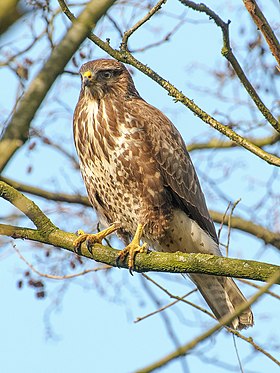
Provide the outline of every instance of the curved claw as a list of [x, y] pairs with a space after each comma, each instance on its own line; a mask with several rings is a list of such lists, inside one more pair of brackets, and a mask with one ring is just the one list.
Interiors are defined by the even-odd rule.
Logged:
[[116, 264], [119, 268], [119, 262], [124, 262], [127, 257], [128, 257], [128, 266], [130, 274], [133, 275], [133, 270], [135, 266], [135, 258], [137, 253], [140, 253], [147, 252], [147, 245], [145, 242], [142, 246], [132, 241], [129, 245], [124, 248], [119, 254], [116, 260]]
[[143, 233], [144, 225], [140, 224], [138, 224], [135, 234], [130, 244], [123, 249], [118, 256], [116, 260], [116, 264], [118, 267], [120, 261], [124, 262], [124, 261], [128, 255], [128, 266], [130, 274], [133, 275], [132, 271], [134, 267], [135, 257], [138, 252], [142, 252], [146, 251], [147, 245], [145, 242], [141, 247], [140, 242]]
[[87, 234], [83, 232], [85, 231], [79, 230], [77, 231], [78, 236], [76, 240], [75, 240], [73, 244], [74, 246], [74, 250], [77, 254], [83, 242], [87, 242], [86, 243], [87, 248], [91, 255], [92, 255], [92, 249], [93, 245], [97, 243], [102, 244], [102, 240], [108, 235], [112, 233], [118, 229], [116, 225], [113, 224], [113, 225], [95, 234]]

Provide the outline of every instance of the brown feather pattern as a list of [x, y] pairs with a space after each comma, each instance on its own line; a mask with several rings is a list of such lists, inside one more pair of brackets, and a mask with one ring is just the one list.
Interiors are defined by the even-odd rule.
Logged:
[[[136, 89], [128, 71], [123, 64], [113, 60], [102, 59], [86, 63], [81, 67], [82, 87], [74, 115], [74, 138], [82, 173], [91, 203], [107, 224], [117, 222], [120, 226], [119, 232], [124, 239], [133, 236], [139, 223], [145, 225], [143, 240], [147, 242], [156, 250], [162, 251], [203, 252], [221, 255], [214, 225], [210, 217], [202, 191], [194, 168], [181, 136], [169, 119], [160, 111], [143, 100]], [[231, 279], [202, 275], [191, 276], [218, 319], [234, 309], [246, 299]], [[253, 317], [250, 308], [230, 325], [240, 329], [253, 324]]]

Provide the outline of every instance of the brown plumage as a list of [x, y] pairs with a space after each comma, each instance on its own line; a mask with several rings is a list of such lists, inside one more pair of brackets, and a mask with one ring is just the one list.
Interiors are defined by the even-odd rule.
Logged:
[[[102, 59], [86, 63], [81, 67], [82, 86], [79, 99], [74, 116], [74, 136], [82, 173], [91, 203], [106, 224], [117, 224], [118, 232], [126, 242], [137, 232], [137, 236], [142, 235], [142, 240], [158, 251], [173, 252], [177, 251], [188, 252], [200, 252], [221, 255], [218, 245], [218, 239], [195, 170], [180, 134], [168, 118], [156, 108], [150, 105], [141, 98], [128, 71], [124, 65], [114, 60]], [[191, 277], [218, 319], [235, 310], [245, 299], [232, 279], [207, 275], [192, 274]], [[253, 315], [249, 308], [229, 325], [239, 330], [253, 325]]]

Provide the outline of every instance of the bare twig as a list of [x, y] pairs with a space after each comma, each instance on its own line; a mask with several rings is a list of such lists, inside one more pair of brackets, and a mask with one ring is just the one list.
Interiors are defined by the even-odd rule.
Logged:
[[[135, 323], [139, 322], [147, 318], [155, 315], [171, 307], [187, 297], [188, 296], [192, 294], [192, 293], [197, 291], [197, 289], [195, 289], [180, 297], [182, 299], [177, 299], [174, 301], [163, 306], [162, 306], [156, 310], [147, 314], [146, 315], [141, 317], [137, 317], [135, 321], [133, 322]], [[147, 275], [146, 278], [148, 277]]]
[[146, 22], [156, 13], [161, 9], [162, 5], [166, 3], [167, 0], [160, 0], [155, 6], [151, 8], [149, 12], [140, 20], [132, 27], [127, 31], [124, 33], [122, 41], [120, 48], [120, 51], [124, 52], [128, 50], [127, 45], [129, 37]]
[[[243, 279], [241, 279], [237, 280], [248, 285], [257, 289], [260, 289], [261, 287], [261, 286], [254, 283], [250, 281]], [[265, 293], [267, 294], [279, 300], [280, 300], [280, 295], [276, 294], [276, 293], [269, 290]]]
[[230, 234], [231, 236], [231, 223], [233, 215], [233, 212], [237, 205], [240, 201], [242, 199], [238, 199], [232, 206], [231, 211], [228, 217], [228, 231], [226, 247], [226, 256], [230, 255], [229, 254]]
[[[259, 299], [273, 284], [277, 283], [280, 279], [280, 271], [279, 271], [273, 275], [266, 285], [265, 285], [252, 296], [248, 301], [243, 303], [240, 307], [239, 306], [233, 314], [227, 315], [220, 320], [220, 323], [211, 328], [190, 342], [179, 348], [172, 353], [168, 355], [156, 362], [142, 369], [139, 370], [135, 373], [149, 373], [168, 364], [175, 359], [185, 355], [194, 348], [201, 342], [208, 338], [219, 330], [220, 330], [222, 326], [227, 324]], [[273, 361], [280, 366], [280, 362], [275, 359]]]
[[44, 273], [38, 270], [23, 256], [18, 248], [14, 245], [13, 246], [13, 247], [20, 259], [35, 273], [41, 277], [42, 277], [55, 280], [64, 280], [71, 279], [82, 276], [89, 273], [96, 272], [103, 270], [107, 270], [113, 267], [106, 265], [105, 265], [98, 267], [93, 268], [84, 270], [78, 273], [67, 275], [61, 275], [61, 276]]
[[[280, 234], [278, 233], [272, 232], [265, 228], [248, 220], [246, 220], [237, 216], [231, 217], [231, 227], [239, 229], [261, 239], [267, 244], [271, 244], [280, 250]], [[229, 215], [223, 216], [223, 214], [216, 211], [210, 210], [210, 214], [215, 223], [220, 223], [224, 219], [223, 223], [228, 225], [229, 221]]]
[[79, 204], [90, 207], [92, 206], [87, 196], [83, 196], [76, 194], [71, 194], [51, 192], [45, 190], [37, 187], [35, 187], [21, 183], [11, 179], [0, 176], [0, 181], [3, 181], [19, 191], [27, 193], [44, 198], [48, 200], [59, 202], [64, 202], [76, 204]]
[[232, 51], [230, 43], [229, 34], [229, 26], [230, 22], [225, 23], [216, 13], [204, 4], [198, 4], [188, 0], [180, 0], [181, 3], [187, 6], [196, 11], [205, 13], [207, 15], [212, 19], [213, 19], [217, 26], [221, 28], [223, 36], [223, 43], [222, 54], [229, 62], [240, 80], [240, 81], [260, 111], [269, 123], [273, 126], [276, 131], [280, 132], [280, 124], [278, 120], [274, 117], [270, 111], [265, 105], [248, 79], [246, 75]]
[[[208, 149], [230, 149], [238, 147], [238, 143], [231, 141], [225, 141], [220, 139], [214, 138], [206, 142], [198, 143], [192, 143], [187, 145], [187, 150], [190, 152], [197, 150]], [[280, 134], [278, 133], [273, 134], [273, 135], [261, 138], [248, 138], [249, 141], [255, 145], [261, 148], [265, 147], [266, 146], [273, 145], [279, 141], [280, 139]]]

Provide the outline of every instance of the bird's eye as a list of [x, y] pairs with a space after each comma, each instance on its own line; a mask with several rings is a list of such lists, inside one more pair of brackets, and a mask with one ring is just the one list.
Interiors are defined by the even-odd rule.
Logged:
[[114, 74], [110, 71], [103, 71], [101, 75], [103, 77], [101, 78], [107, 79], [111, 78], [113, 75]]

